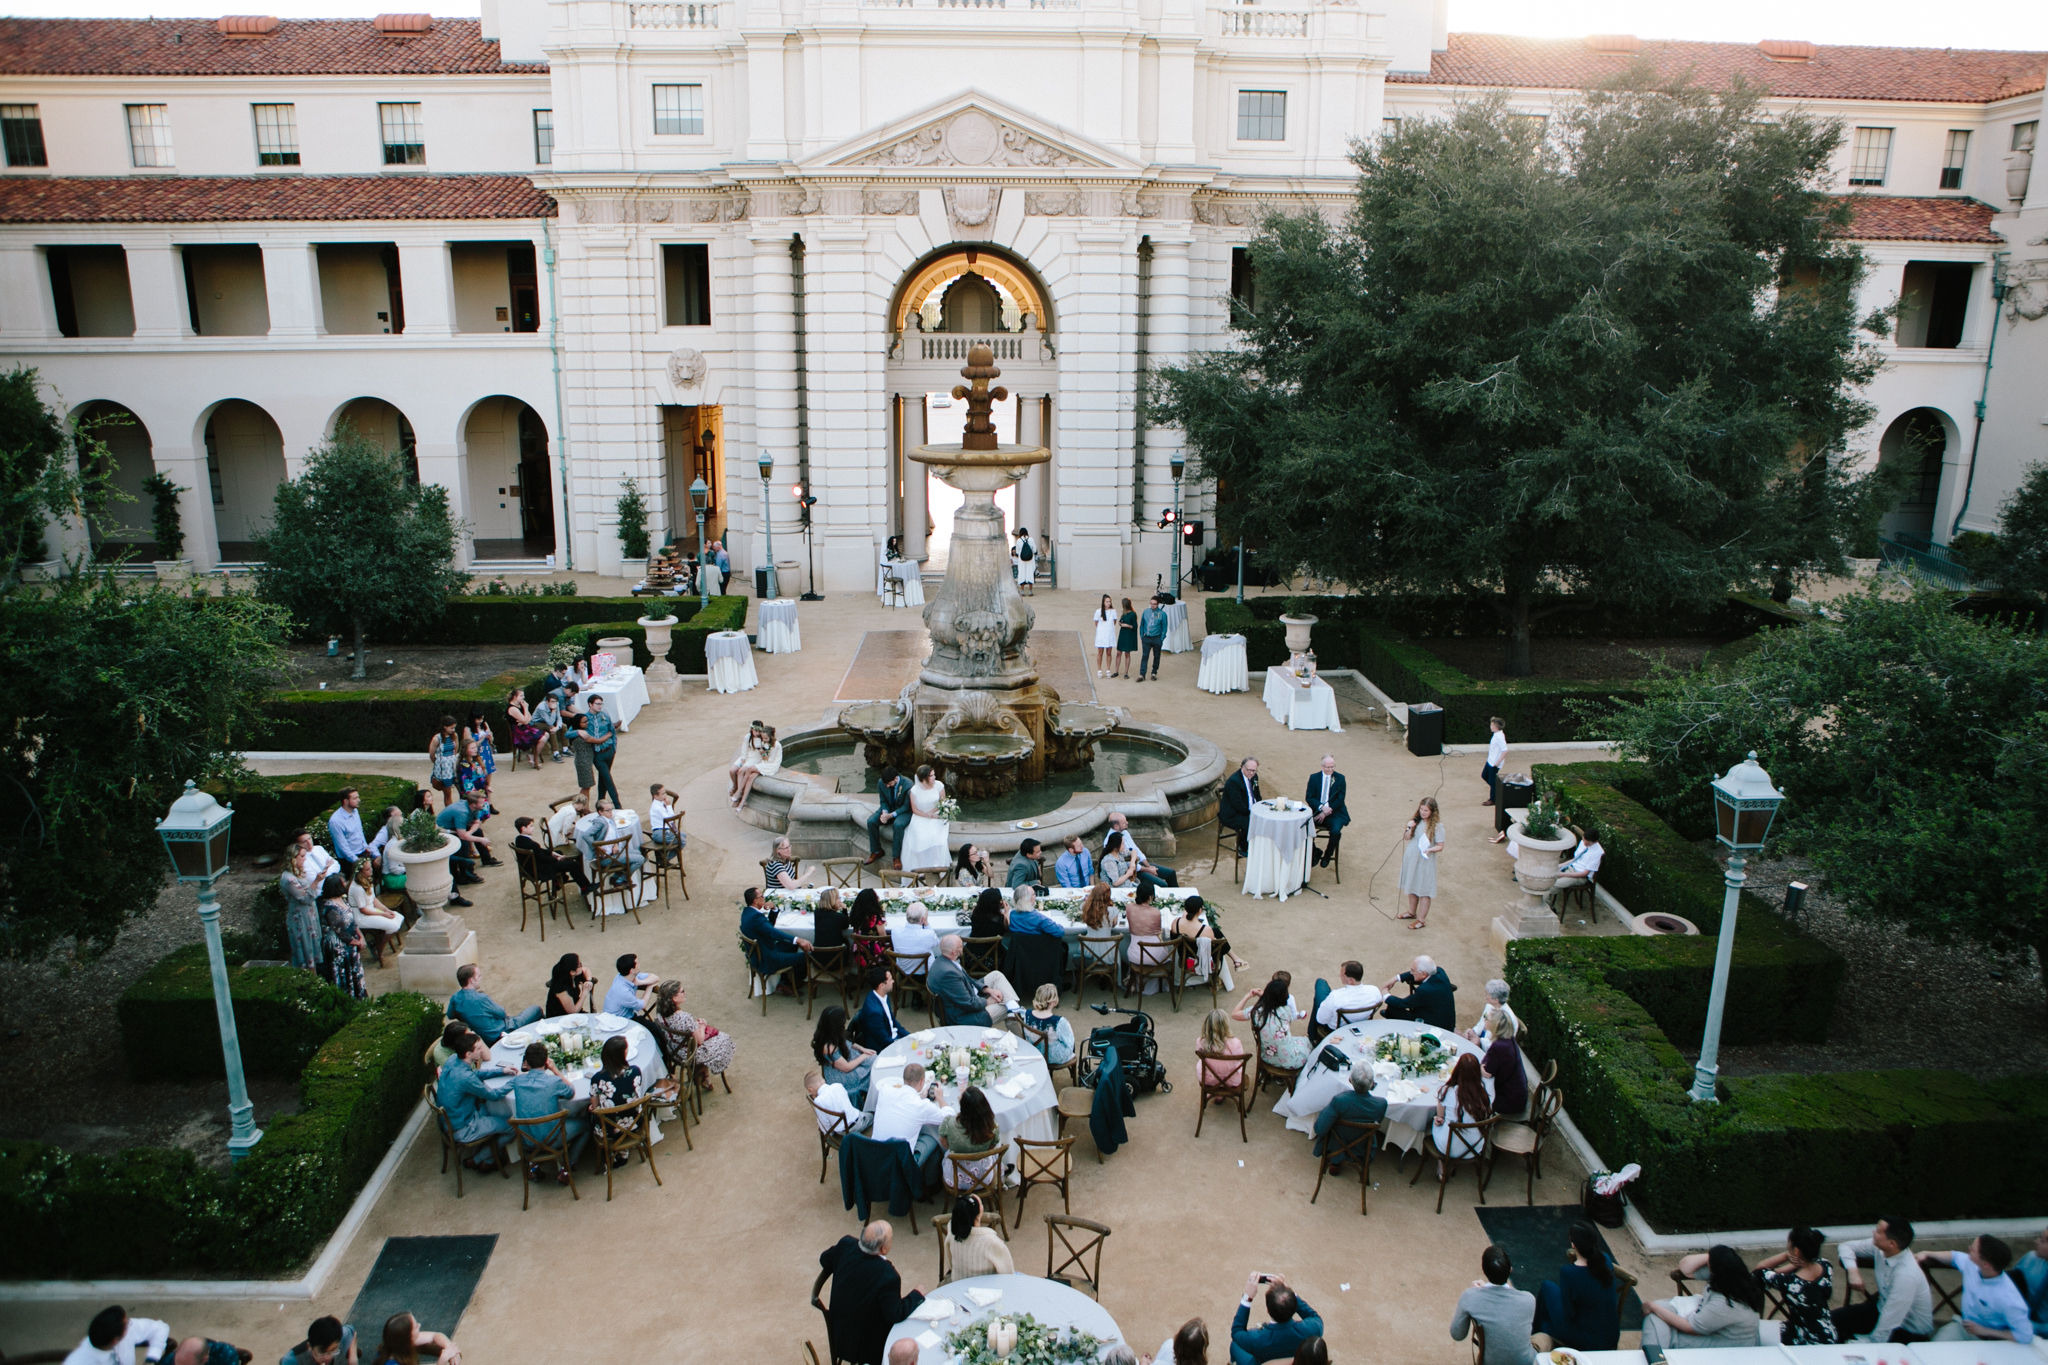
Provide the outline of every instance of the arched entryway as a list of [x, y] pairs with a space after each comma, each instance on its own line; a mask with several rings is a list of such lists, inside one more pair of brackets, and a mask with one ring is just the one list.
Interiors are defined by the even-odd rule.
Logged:
[[1923, 407], [1909, 410], [1891, 421], [1879, 443], [1880, 469], [1906, 471], [1898, 499], [1880, 522], [1880, 533], [1919, 550], [1934, 542], [1945, 465], [1955, 433], [1954, 424], [1938, 409]]
[[219, 560], [224, 564], [252, 562], [257, 551], [252, 541], [269, 525], [273, 514], [276, 488], [287, 477], [279, 426], [262, 407], [244, 400], [232, 399], [219, 403], [205, 418], [203, 438], [214, 510]]
[[71, 415], [73, 429], [84, 440], [97, 441], [103, 448], [113, 494], [99, 523], [90, 527], [95, 558], [106, 562], [126, 555], [145, 563], [161, 557], [155, 544], [153, 522], [154, 503], [144, 486], [154, 472], [151, 437], [138, 416], [123, 404], [99, 399], [82, 405]]
[[336, 414], [331, 428], [337, 433], [346, 426], [388, 451], [400, 454], [410, 468], [413, 483], [418, 483], [417, 442], [413, 427], [402, 411], [388, 401], [372, 397], [359, 397], [347, 403]]
[[463, 425], [463, 473], [474, 558], [479, 561], [542, 560], [556, 552], [556, 545], [549, 434], [538, 413], [520, 399], [499, 395], [484, 399], [471, 410]]

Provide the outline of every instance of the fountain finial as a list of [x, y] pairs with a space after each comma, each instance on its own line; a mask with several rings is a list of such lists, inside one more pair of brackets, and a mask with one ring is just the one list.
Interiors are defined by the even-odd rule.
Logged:
[[990, 416], [991, 403], [1007, 398], [1008, 390], [1001, 386], [990, 387], [990, 381], [1000, 376], [1001, 371], [994, 363], [993, 349], [987, 344], [978, 342], [969, 347], [968, 361], [959, 374], [970, 381], [970, 385], [956, 385], [951, 392], [953, 398], [966, 400], [967, 412], [961, 445], [962, 450], [992, 451], [998, 449], [998, 437]]

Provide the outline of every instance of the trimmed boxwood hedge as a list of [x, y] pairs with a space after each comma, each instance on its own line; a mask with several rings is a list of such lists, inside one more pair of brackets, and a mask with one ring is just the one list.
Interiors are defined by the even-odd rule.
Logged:
[[[1888, 1208], [1917, 1220], [1998, 1216], [2048, 1203], [2048, 1171], [2031, 1159], [2033, 1136], [2048, 1116], [2048, 1086], [2038, 1074], [1986, 1083], [1947, 1070], [1858, 1072], [1722, 1079], [1720, 1105], [1696, 1106], [1688, 1098], [1692, 1069], [1677, 1045], [1697, 1046], [1711, 977], [1714, 940], [1627, 937], [1517, 940], [1508, 946], [1506, 974], [1532, 1055], [1555, 1061], [1571, 1118], [1607, 1162], [1643, 1165], [1631, 1197], [1656, 1227], [1671, 1232], [1869, 1222]], [[1600, 879], [1637, 913], [1663, 908], [1718, 928], [1720, 875], [1712, 859], [1600, 778], [1635, 778], [1631, 765], [1588, 764], [1541, 767], [1536, 773], [1583, 827], [1598, 829], [1607, 850]], [[1843, 965], [1834, 951], [1790, 929], [1760, 900], [1744, 897], [1722, 1038], [1730, 1045], [1823, 1039]]]
[[[124, 1056], [130, 1077], [138, 1081], [206, 1079], [225, 1075], [206, 947], [192, 943], [167, 955], [122, 993], [117, 1006]], [[230, 989], [245, 1069], [251, 1075], [287, 1078], [298, 1075], [321, 1045], [349, 1021], [357, 1003], [314, 973], [291, 967], [246, 967], [238, 943], [226, 944]]]
[[[551, 597], [459, 596], [449, 598], [444, 616], [433, 622], [378, 638], [380, 643], [450, 645], [540, 644], [552, 639], [569, 625], [637, 618], [657, 599], [628, 597]], [[694, 613], [697, 601], [688, 598], [687, 609]], [[681, 615], [685, 599], [673, 599]]]
[[[188, 1272], [273, 1275], [299, 1268], [329, 1236], [414, 1109], [428, 1074], [423, 1052], [441, 1028], [441, 1008], [424, 996], [396, 991], [369, 1002], [317, 1052], [301, 1076], [301, 1110], [272, 1120], [260, 1144], [230, 1177], [201, 1166], [183, 1150], [133, 1149], [112, 1157], [68, 1152], [49, 1143], [0, 1141], [0, 1228], [0, 1277], [34, 1279], [136, 1277]], [[108, 1227], [137, 1228], [139, 1236], [108, 1237]]]
[[[342, 773], [307, 773], [257, 779], [249, 785], [235, 789], [217, 781], [206, 788], [222, 803], [234, 806], [233, 843], [237, 849], [279, 849], [299, 831], [317, 824], [323, 827], [321, 841], [325, 843], [324, 829], [325, 819], [338, 805], [342, 791], [357, 787], [362, 797], [361, 811], [366, 829], [372, 826], [377, 813], [393, 803], [409, 809], [418, 784], [410, 779]], [[418, 748], [425, 752], [424, 733]]]
[[[699, 613], [696, 602], [675, 600], [674, 610], [680, 624], [672, 628], [672, 644], [667, 658], [680, 674], [706, 673], [705, 638], [712, 632], [743, 628], [746, 620], [749, 599], [738, 596], [712, 597], [709, 612]], [[653, 661], [647, 648], [645, 631], [636, 617], [627, 620], [584, 624], [566, 628], [553, 638], [552, 644], [573, 644], [587, 656], [596, 651], [596, 640], [609, 637], [627, 637], [633, 642], [633, 662], [644, 669]]]

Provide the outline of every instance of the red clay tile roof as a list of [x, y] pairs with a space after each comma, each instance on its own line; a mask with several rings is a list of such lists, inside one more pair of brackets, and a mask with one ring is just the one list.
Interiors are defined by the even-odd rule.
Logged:
[[526, 219], [557, 214], [556, 203], [524, 177], [512, 175], [393, 174], [259, 177], [0, 177], [0, 223], [141, 223], [455, 219]]
[[1854, 222], [1844, 235], [1857, 240], [1896, 240], [1965, 243], [2001, 243], [2006, 240], [1991, 231], [1994, 206], [1969, 198], [1921, 198], [1855, 195], [1846, 197], [1855, 210]]
[[[1666, 76], [1690, 71], [1696, 82], [1711, 88], [1724, 88], [1736, 74], [1779, 97], [1811, 99], [1864, 99], [1982, 103], [2040, 90], [2048, 79], [2048, 52], [1944, 49], [1817, 46], [1810, 62], [1774, 62], [1755, 44], [1644, 40], [1639, 55]], [[1446, 51], [1434, 53], [1429, 73], [1388, 73], [1390, 83], [1545, 89], [1583, 89], [1625, 70], [1634, 57], [1593, 52], [1582, 39], [1533, 39], [1498, 35], [1452, 33]]]
[[496, 40], [483, 40], [475, 18], [437, 18], [429, 32], [403, 38], [384, 37], [368, 19], [283, 21], [265, 38], [228, 38], [212, 19], [0, 19], [0, 75], [240, 75], [544, 73], [547, 63], [503, 63]]

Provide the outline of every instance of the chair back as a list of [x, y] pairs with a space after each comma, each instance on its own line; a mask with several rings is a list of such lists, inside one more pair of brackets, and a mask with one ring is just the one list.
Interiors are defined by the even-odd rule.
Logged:
[[1462, 1121], [1449, 1123], [1441, 1154], [1451, 1161], [1483, 1161], [1491, 1150], [1493, 1132], [1500, 1119], [1497, 1115], [1478, 1122]]
[[852, 1132], [852, 1119], [845, 1113], [826, 1109], [811, 1099], [811, 1105], [820, 1123], [819, 1134], [822, 1145], [837, 1150], [845, 1136]]
[[1369, 1006], [1341, 1009], [1335, 1012], [1335, 1027], [1333, 1031], [1340, 1030], [1351, 1024], [1369, 1021], [1378, 1018], [1384, 1002], [1379, 1002]]
[[876, 934], [858, 932], [848, 929], [847, 941], [855, 950], [855, 958], [874, 959], [878, 957], [886, 964], [891, 948], [891, 942], [886, 931]]
[[947, 885], [952, 875], [952, 867], [948, 865], [937, 865], [910, 870], [915, 885], [935, 888]]
[[513, 1117], [508, 1120], [514, 1130], [523, 1159], [528, 1164], [557, 1159], [567, 1169], [570, 1138], [567, 1123], [569, 1112], [566, 1108], [551, 1115], [527, 1119]]
[[858, 889], [861, 883], [862, 872], [866, 861], [858, 856], [823, 859], [819, 865], [824, 872], [827, 886], [848, 889]]
[[1368, 1123], [1339, 1119], [1325, 1138], [1324, 1156], [1326, 1164], [1333, 1165], [1348, 1162], [1365, 1163], [1370, 1159], [1372, 1140], [1386, 1131], [1385, 1123]]
[[1076, 1138], [1068, 1136], [1053, 1140], [1014, 1139], [1013, 1145], [1018, 1157], [1018, 1175], [1020, 1184], [1052, 1182], [1063, 1183], [1071, 1176], [1072, 1151]]
[[451, 1144], [458, 1143], [446, 1112], [437, 1101], [435, 1083], [429, 1082], [424, 1084], [422, 1098], [429, 1108], [434, 1121], [445, 1141]]
[[[1099, 1268], [1103, 1245], [1113, 1229], [1102, 1223], [1065, 1214], [1057, 1215], [1047, 1214], [1045, 1218], [1048, 1229], [1048, 1269], [1046, 1278], [1071, 1286], [1073, 1279], [1084, 1280], [1099, 1299], [1101, 1285]], [[1076, 1272], [1072, 1277], [1062, 1273], [1070, 1268]]]
[[650, 1095], [642, 1095], [616, 1106], [606, 1107], [591, 1105], [587, 1113], [595, 1125], [601, 1144], [613, 1152], [648, 1145], [647, 1111], [652, 1099]]
[[1486, 1332], [1484, 1326], [1475, 1321], [1471, 1325], [1472, 1357], [1473, 1365], [1484, 1365], [1485, 1353]]
[[538, 896], [541, 891], [541, 879], [538, 872], [533, 850], [515, 845], [513, 850], [515, 854], [515, 863], [520, 880], [522, 896], [528, 894], [530, 882], [532, 894]]
[[682, 851], [682, 821], [686, 812], [677, 809], [670, 817], [660, 822], [659, 831], [664, 837], [654, 842], [650, 852], [657, 861], [666, 861], [680, 859]]
[[1060, 985], [1065, 979], [1068, 959], [1065, 937], [1040, 934], [1014, 934], [1011, 939], [1005, 973], [1018, 993], [1020, 1001], [1029, 1004], [1042, 984]]
[[622, 873], [630, 871], [628, 852], [630, 844], [630, 835], [622, 835], [616, 838], [593, 843], [593, 865], [600, 877], [614, 873]]
[[1249, 1087], [1249, 1068], [1255, 1057], [1252, 1053], [1225, 1054], [1197, 1048], [1198, 1072], [1203, 1103], [1218, 1095], [1242, 1096]]
[[972, 976], [979, 977], [997, 969], [1001, 966], [1002, 940], [1000, 936], [970, 937], [963, 940], [962, 966]]
[[1116, 934], [1100, 935], [1085, 933], [1078, 938], [1081, 951], [1080, 959], [1082, 970], [1091, 975], [1103, 972], [1114, 974], [1117, 968], [1120, 939]]
[[973, 1194], [983, 1197], [985, 1202], [998, 1201], [1002, 1194], [1002, 1166], [1003, 1150], [1000, 1146], [992, 1151], [963, 1156], [946, 1151], [942, 1159], [942, 1182], [945, 1188], [955, 1196]]

